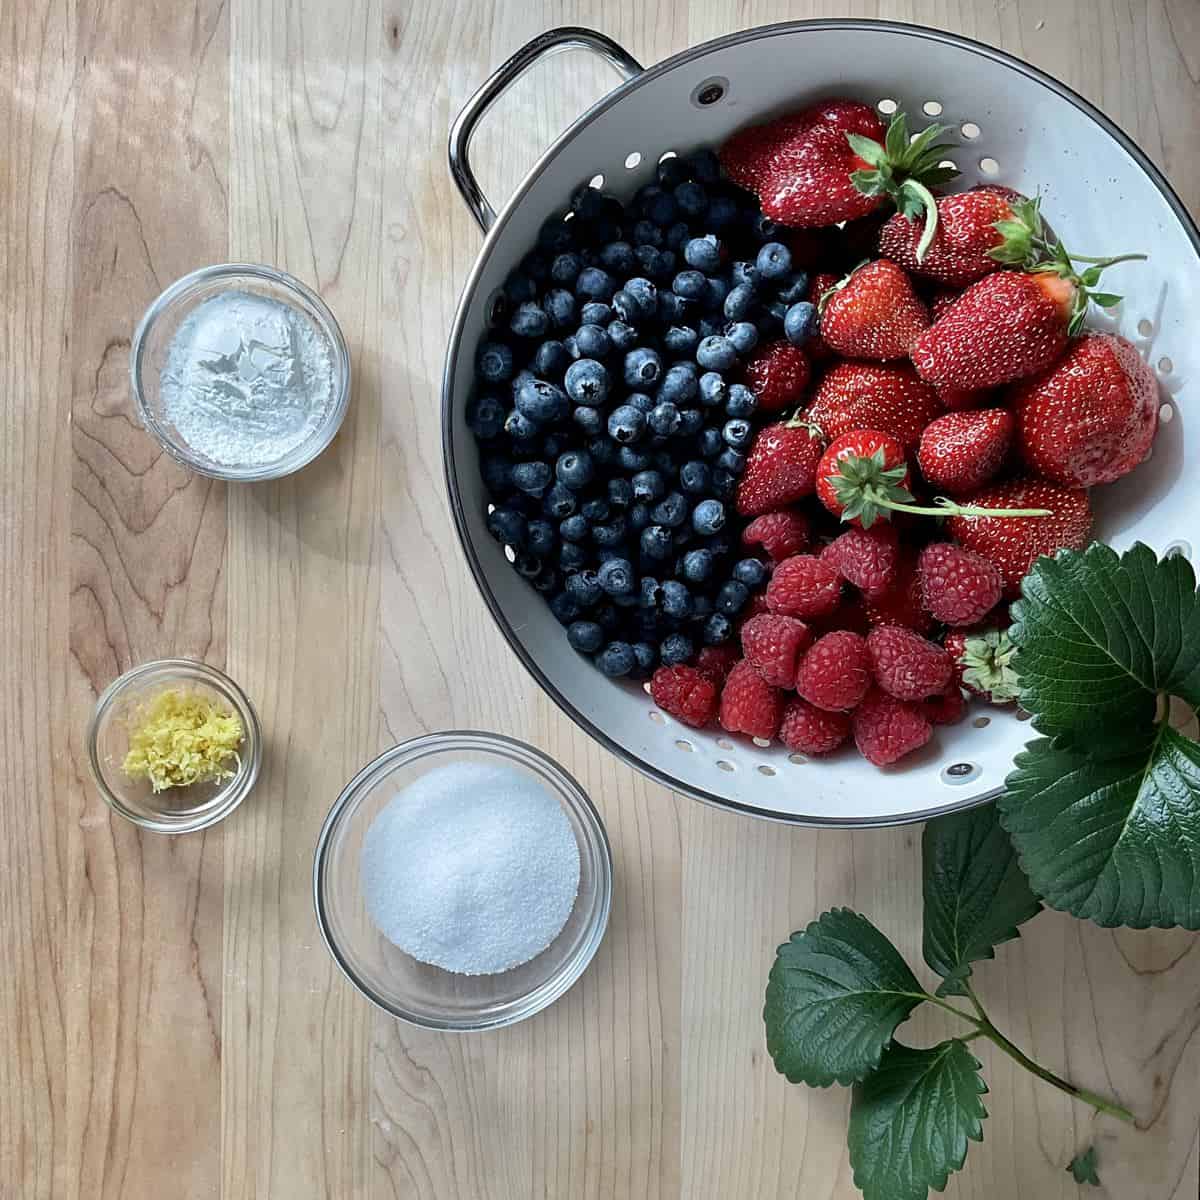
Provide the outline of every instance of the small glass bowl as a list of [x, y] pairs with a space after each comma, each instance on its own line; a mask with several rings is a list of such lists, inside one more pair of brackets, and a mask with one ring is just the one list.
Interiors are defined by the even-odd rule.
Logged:
[[[588, 965], [603, 937], [611, 908], [613, 865], [607, 836], [598, 812], [574, 779], [539, 750], [501, 735], [454, 730], [415, 738], [385, 752], [361, 770], [337, 798], [320, 832], [314, 863], [314, 894], [318, 923], [329, 951], [349, 980], [371, 1001], [391, 1015], [423, 1027], [451, 1031], [478, 1031], [510, 1025], [541, 1011], [569, 989]], [[514, 969], [493, 975], [464, 976], [419, 962], [392, 944], [373, 924], [365, 907], [360, 880], [360, 859], [364, 835], [381, 809], [404, 787], [433, 767], [463, 761], [506, 765], [531, 776], [558, 798], [578, 842], [581, 873], [575, 904], [562, 932], [541, 954]]]
[[[345, 418], [350, 394], [351, 370], [348, 350], [337, 320], [321, 298], [298, 279], [267, 265], [232, 263], [203, 267], [177, 280], [156, 298], [140, 321], [132, 341], [130, 363], [132, 390], [142, 423], [177, 461], [200, 474], [224, 480], [247, 482], [277, 479], [301, 469], [319, 455], [331, 442]], [[192, 448], [165, 414], [159, 382], [172, 341], [182, 322], [201, 302], [227, 289], [245, 291], [287, 303], [303, 312], [327, 338], [333, 359], [334, 397], [323, 419], [306, 440], [274, 462], [242, 466], [218, 463]]]
[[[99, 697], [85, 737], [92, 775], [102, 796], [113, 810], [144, 829], [171, 834], [199, 831], [224, 819], [244, 800], [256, 781], [262, 758], [262, 735], [256, 712], [243, 691], [221, 671], [202, 663], [183, 659], [153, 661], [130, 670], [111, 683]], [[128, 747], [128, 720], [136, 709], [169, 687], [193, 690], [213, 696], [239, 715], [244, 733], [234, 777], [218, 783], [202, 783], [155, 792], [147, 779], [130, 780], [121, 769]]]

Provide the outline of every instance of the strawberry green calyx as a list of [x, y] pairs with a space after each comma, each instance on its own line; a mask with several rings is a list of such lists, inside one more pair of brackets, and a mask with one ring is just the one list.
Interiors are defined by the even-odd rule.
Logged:
[[786, 428], [794, 429], [801, 428], [807, 429], [811, 439], [823, 441], [827, 440], [823, 430], [815, 423], [805, 418], [802, 412], [798, 411], [784, 422]]
[[993, 703], [1002, 704], [1017, 700], [1019, 693], [1019, 679], [1012, 663], [1017, 649], [1006, 631], [992, 629], [967, 637], [958, 661], [963, 668], [962, 681], [964, 685], [988, 696]]
[[863, 529], [867, 529], [878, 519], [890, 519], [890, 512], [901, 512], [938, 517], [955, 516], [989, 518], [1039, 518], [1053, 515], [1049, 509], [1004, 509], [960, 504], [946, 497], [936, 497], [931, 506], [916, 504], [911, 493], [904, 485], [908, 470], [907, 463], [888, 468], [881, 448], [870, 456], [848, 455], [840, 459], [838, 474], [829, 477], [834, 495], [841, 509], [841, 521], [858, 519]]
[[936, 233], [938, 217], [935, 199], [929, 189], [949, 181], [959, 174], [956, 167], [944, 165], [946, 154], [955, 147], [947, 143], [937, 143], [936, 139], [950, 127], [931, 124], [910, 139], [906, 114], [897, 111], [889, 124], [883, 144], [860, 134], [846, 134], [847, 138], [858, 157], [869, 164], [868, 169], [852, 172], [851, 180], [856, 189], [867, 196], [889, 196], [900, 213], [912, 221], [924, 213], [925, 226], [916, 251], [917, 262], [922, 262]]

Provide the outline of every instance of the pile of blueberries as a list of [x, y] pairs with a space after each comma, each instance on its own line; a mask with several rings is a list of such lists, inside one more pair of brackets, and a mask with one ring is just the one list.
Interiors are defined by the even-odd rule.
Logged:
[[758, 558], [738, 558], [734, 498], [755, 428], [756, 396], [738, 379], [742, 361], [759, 343], [784, 337], [801, 345], [813, 331], [817, 313], [804, 299], [809, 282], [752, 196], [723, 180], [716, 155], [703, 149], [687, 157], [667, 156], [658, 165], [656, 182], [641, 188], [628, 206], [590, 186], [578, 190], [568, 212], [544, 224], [536, 247], [511, 276], [476, 360], [477, 386], [465, 416], [481, 447], [481, 469], [490, 498], [488, 529], [507, 548], [516, 570], [544, 595], [572, 645], [608, 676], [646, 678], [659, 663], [679, 664], [735, 635], [735, 618], [766, 575]]

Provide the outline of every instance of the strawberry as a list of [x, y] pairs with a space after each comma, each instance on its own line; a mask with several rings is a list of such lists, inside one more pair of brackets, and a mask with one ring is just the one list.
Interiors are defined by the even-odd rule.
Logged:
[[864, 611], [870, 626], [897, 625], [923, 633], [930, 633], [935, 622], [923, 606], [915, 555], [901, 554], [897, 566], [895, 583], [887, 591], [869, 597], [864, 595], [862, 601]]
[[842, 362], [835, 365], [826, 372], [804, 414], [804, 419], [821, 428], [827, 438], [835, 439], [856, 430], [872, 429], [891, 434], [899, 440], [906, 451], [915, 449], [924, 427], [942, 413], [942, 406], [933, 388], [920, 379], [909, 363], [889, 363]]
[[802, 554], [791, 557], [777, 566], [767, 586], [766, 595], [767, 604], [772, 612], [806, 619], [827, 616], [836, 610], [841, 601], [842, 583], [835, 569], [815, 556]]
[[982, 556], [952, 543], [937, 542], [928, 544], [922, 551], [917, 562], [923, 606], [935, 619], [950, 625], [971, 625], [983, 619], [1001, 599], [1003, 586], [998, 568]]
[[847, 713], [821, 709], [796, 696], [785, 705], [782, 723], [779, 732], [780, 739], [789, 750], [810, 755], [820, 755], [829, 753], [838, 748], [850, 734], [851, 718]]
[[735, 665], [726, 680], [720, 698], [719, 718], [722, 726], [730, 732], [740, 732], [756, 738], [772, 739], [778, 730], [782, 715], [783, 699], [781, 690], [768, 684], [750, 663], [743, 661]]
[[766, 343], [755, 349], [745, 361], [745, 382], [757, 398], [758, 410], [764, 413], [775, 413], [799, 404], [811, 376], [810, 365], [804, 351], [784, 340]]
[[1084, 488], [1117, 480], [1145, 460], [1157, 428], [1159, 400], [1156, 376], [1131, 343], [1119, 336], [1096, 333], [1078, 338], [1060, 361], [1043, 374], [1014, 388], [1011, 401], [1017, 420], [1020, 452], [1031, 470], [1055, 482]]
[[1012, 414], [1005, 409], [995, 408], [979, 411], [950, 412], [932, 421], [922, 432], [916, 460], [928, 484], [952, 494], [967, 492], [982, 486], [998, 472], [1006, 457], [1012, 440], [1015, 424]]
[[996, 393], [990, 389], [972, 389], [943, 388], [935, 390], [942, 407], [949, 411], [958, 411], [973, 410], [992, 406], [995, 402]]
[[883, 626], [873, 630], [866, 640], [874, 677], [881, 689], [900, 700], [917, 701], [943, 693], [953, 678], [953, 661], [946, 649], [901, 626]]
[[1019, 697], [1019, 680], [1012, 664], [1017, 650], [1006, 631], [997, 629], [983, 630], [949, 629], [946, 634], [944, 644], [955, 665], [955, 675], [959, 684], [973, 694], [991, 703], [1000, 705], [1010, 703]]
[[706, 674], [695, 668], [686, 666], [661, 666], [654, 674], [651, 681], [651, 696], [657, 706], [687, 725], [699, 728], [708, 724], [716, 714], [718, 703], [718, 684]]
[[937, 321], [960, 296], [961, 290], [944, 288], [938, 290], [931, 298], [928, 305], [931, 321]]
[[871, 683], [870, 662], [866, 641], [859, 635], [845, 631], [834, 631], [820, 637], [801, 659], [795, 686], [801, 697], [817, 707], [828, 711], [847, 711], [853, 709], [861, 700]]
[[794, 687], [799, 657], [813, 639], [809, 629], [802, 621], [784, 615], [766, 614], [750, 618], [742, 625], [740, 636], [746, 660], [758, 669], [763, 678], [770, 684], [790, 690]]
[[877, 766], [889, 765], [924, 745], [932, 735], [932, 726], [919, 705], [901, 701], [878, 689], [871, 689], [853, 715], [852, 728], [855, 742], [861, 754]]
[[809, 541], [809, 520], [803, 513], [795, 510], [781, 510], [763, 514], [750, 521], [741, 534], [742, 545], [751, 550], [759, 545], [774, 563], [805, 550]]
[[880, 259], [857, 268], [823, 297], [820, 318], [821, 338], [830, 349], [849, 357], [876, 360], [901, 359], [908, 355], [917, 337], [929, 327], [929, 314], [915, 293], [908, 277], [900, 267], [887, 259]]
[[736, 494], [736, 508], [743, 516], [753, 516], [786, 506], [812, 493], [815, 487], [817, 466], [825, 444], [820, 430], [809, 424], [794, 420], [781, 422], [761, 428], [755, 436]]
[[[1019, 594], [1021, 581], [1040, 555], [1053, 555], [1059, 548], [1084, 549], [1092, 529], [1092, 515], [1086, 491], [1059, 486], [1039, 478], [1026, 478], [991, 486], [970, 495], [971, 512], [977, 514], [982, 510], [994, 510], [995, 515], [975, 516], [951, 515], [946, 529], [959, 543], [994, 563], [1000, 569], [1006, 597], [1012, 598]], [[1013, 505], [1050, 513], [1045, 518], [1029, 519], [1010, 515]]]
[[[822, 297], [839, 282], [840, 275], [823, 271], [812, 276], [806, 297], [809, 302], [819, 307]], [[826, 344], [820, 335], [819, 325], [817, 329], [804, 345], [805, 352], [811, 362], [821, 362], [833, 356], [833, 352]]]
[[842, 578], [859, 588], [867, 596], [879, 596], [888, 591], [896, 582], [899, 553], [897, 533], [892, 525], [879, 523], [868, 530], [851, 528], [827, 545], [819, 557], [834, 568]]

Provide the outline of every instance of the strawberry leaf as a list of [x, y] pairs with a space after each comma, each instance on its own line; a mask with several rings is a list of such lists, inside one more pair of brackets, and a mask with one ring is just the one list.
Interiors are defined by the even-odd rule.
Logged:
[[777, 1069], [791, 1081], [817, 1086], [850, 1083], [867, 1077], [877, 1065], [896, 1028], [925, 997], [919, 983], [892, 943], [865, 918], [845, 908], [828, 911], [780, 947], [769, 977], [764, 1012], [768, 1048]]
[[1042, 910], [1018, 864], [1015, 850], [1000, 824], [995, 806], [989, 804], [927, 823], [922, 840], [924, 916], [923, 947], [925, 962], [944, 979], [936, 995], [966, 995], [965, 980], [971, 976], [971, 963], [994, 957], [994, 945], [1018, 937], [1018, 927]]
[[847, 133], [847, 140], [857, 156], [873, 167], [879, 167], [887, 161], [887, 151], [880, 143], [863, 135]]
[[982, 1141], [982, 1121], [988, 1114], [980, 1097], [987, 1091], [976, 1060], [961, 1040], [953, 1039], [927, 1049], [913, 1049], [896, 1042], [884, 1053], [878, 1069], [854, 1088], [848, 1134], [849, 1155], [855, 1184], [867, 1200], [926, 1200], [929, 1189], [944, 1191], [949, 1175], [964, 1165], [969, 1140]]
[[1066, 1169], [1077, 1184], [1088, 1184], [1096, 1186], [1101, 1186], [1097, 1171], [1095, 1146], [1089, 1146], [1086, 1150], [1076, 1155]]
[[904, 158], [909, 150], [910, 142], [906, 114], [902, 111], [898, 111], [890, 121], [885, 138], [885, 147], [889, 159], [898, 162]]
[[1093, 303], [1102, 308], [1111, 308], [1118, 304], [1122, 299], [1121, 295], [1111, 293], [1093, 292], [1090, 295], [1090, 299]]

